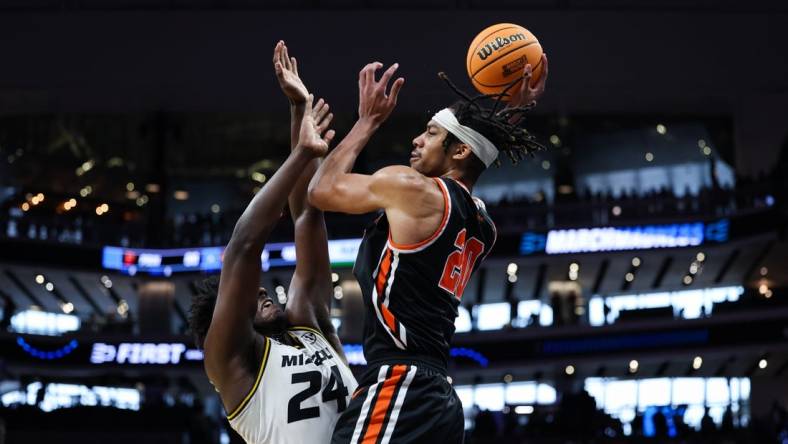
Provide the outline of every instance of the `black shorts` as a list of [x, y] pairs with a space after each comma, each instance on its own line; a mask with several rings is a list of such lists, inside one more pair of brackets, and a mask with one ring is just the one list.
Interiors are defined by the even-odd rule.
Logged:
[[339, 418], [331, 440], [332, 444], [432, 443], [462, 444], [464, 437], [464, 421], [462, 404], [452, 386], [441, 372], [420, 364], [391, 363], [370, 367], [359, 382], [359, 386], [347, 408]]

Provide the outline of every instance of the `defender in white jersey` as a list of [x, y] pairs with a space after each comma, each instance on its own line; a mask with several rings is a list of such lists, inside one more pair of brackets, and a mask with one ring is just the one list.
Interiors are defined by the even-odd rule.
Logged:
[[334, 351], [330, 343], [316, 330], [306, 327], [292, 327], [286, 332], [291, 338], [301, 343], [303, 347], [294, 347], [270, 338], [266, 341], [266, 353], [255, 386], [249, 397], [228, 418], [233, 428], [249, 443], [327, 442], [338, 418], [338, 412], [344, 411], [356, 386], [355, 380], [348, 366]]
[[[220, 278], [207, 279], [198, 295], [193, 298], [189, 322], [197, 344], [204, 349], [206, 373], [219, 393], [232, 427], [250, 444], [294, 444], [328, 442], [339, 415], [344, 411], [357, 384], [349, 368], [329, 315], [330, 300], [333, 294], [323, 213], [305, 202], [307, 185], [318, 166], [318, 158], [325, 155], [334, 132], [327, 129], [332, 117], [322, 99], [313, 107], [311, 98], [299, 77], [295, 59], [289, 57], [284, 42], [279, 41], [274, 52], [274, 66], [280, 85], [291, 104], [291, 154], [262, 190], [253, 199], [237, 222], [232, 237], [225, 250]], [[260, 286], [261, 255], [268, 235], [279, 220], [289, 194], [290, 211], [295, 225], [296, 269], [291, 281], [287, 306], [283, 311]]]

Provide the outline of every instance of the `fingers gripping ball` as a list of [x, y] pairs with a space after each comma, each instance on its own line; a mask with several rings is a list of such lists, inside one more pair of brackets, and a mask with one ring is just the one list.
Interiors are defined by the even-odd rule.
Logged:
[[[523, 76], [523, 70], [527, 64], [531, 64], [533, 72], [530, 83], [532, 87], [538, 80], [542, 72], [542, 65], [541, 58], [543, 51], [539, 42], [531, 32], [519, 25], [508, 23], [501, 23], [486, 28], [475, 37], [468, 50], [466, 61], [467, 72], [474, 87], [483, 94], [497, 94], [501, 92], [514, 80]], [[520, 88], [521, 82], [517, 82], [509, 91], [515, 91]], [[509, 100], [506, 95], [502, 100]]]

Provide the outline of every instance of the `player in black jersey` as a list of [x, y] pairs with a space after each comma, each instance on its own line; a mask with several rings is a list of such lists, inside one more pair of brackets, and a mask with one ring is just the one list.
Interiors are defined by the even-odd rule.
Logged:
[[482, 109], [475, 100], [463, 95], [443, 75], [443, 79], [467, 100], [439, 112], [427, 123], [426, 130], [414, 139], [409, 166], [389, 166], [369, 176], [350, 173], [358, 154], [393, 110], [404, 79], [394, 80], [387, 95], [388, 85], [398, 66], [394, 64], [376, 81], [376, 72], [383, 65], [371, 62], [359, 73], [359, 119], [348, 135], [326, 159], [310, 183], [309, 201], [322, 210], [361, 214], [382, 209], [385, 213], [365, 233], [354, 270], [361, 287], [366, 309], [364, 352], [369, 365], [347, 410], [342, 414], [332, 437], [332, 443], [409, 443], [416, 442], [451, 443], [463, 441], [464, 423], [461, 403], [445, 376], [458, 305], [469, 278], [495, 244], [496, 230], [481, 201], [471, 196], [471, 189], [483, 171], [496, 161], [500, 150], [506, 152], [514, 162], [540, 146], [517, 123], [543, 92], [547, 75], [547, 61], [544, 57], [545, 71], [535, 88], [530, 86], [531, 67], [526, 67], [521, 88], [513, 94], [509, 106], [502, 111]]

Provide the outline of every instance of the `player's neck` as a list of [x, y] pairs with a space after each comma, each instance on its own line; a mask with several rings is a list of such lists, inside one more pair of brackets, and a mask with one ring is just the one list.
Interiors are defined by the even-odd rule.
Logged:
[[458, 182], [462, 185], [471, 193], [475, 184], [475, 178], [473, 180], [465, 175], [460, 170], [452, 169], [441, 177], [449, 178]]

